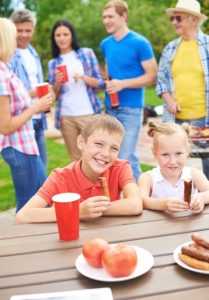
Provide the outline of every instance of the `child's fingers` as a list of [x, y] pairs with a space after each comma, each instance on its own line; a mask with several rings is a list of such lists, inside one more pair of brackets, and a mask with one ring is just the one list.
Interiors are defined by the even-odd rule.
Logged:
[[188, 203], [181, 201], [169, 201], [168, 204], [168, 210], [177, 212], [180, 211], [188, 210], [189, 208]]

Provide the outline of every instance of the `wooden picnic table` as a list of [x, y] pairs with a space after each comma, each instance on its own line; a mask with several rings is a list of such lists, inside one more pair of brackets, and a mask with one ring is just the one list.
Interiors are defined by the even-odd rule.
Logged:
[[[179, 245], [190, 240], [191, 234], [197, 231], [209, 237], [209, 206], [201, 215], [182, 217], [171, 217], [164, 214], [145, 210], [142, 216], [132, 217], [105, 217], [90, 223], [81, 223], [80, 240], [69, 242], [62, 242], [58, 240], [56, 224], [45, 224], [15, 225], [13, 216], [0, 219], [0, 300], [7, 300], [13, 295], [21, 294], [42, 293], [84, 289], [88, 288], [111, 287], [114, 299], [121, 300], [139, 299], [154, 300], [194, 299], [209, 300], [209, 276], [188, 271], [175, 264], [172, 254], [174, 249]], [[101, 237], [113, 243], [121, 242], [145, 248], [154, 255], [154, 267], [144, 275], [125, 282], [105, 283], [89, 279], [78, 273], [75, 267], [75, 260], [81, 252], [81, 248], [84, 241], [96, 237]]]

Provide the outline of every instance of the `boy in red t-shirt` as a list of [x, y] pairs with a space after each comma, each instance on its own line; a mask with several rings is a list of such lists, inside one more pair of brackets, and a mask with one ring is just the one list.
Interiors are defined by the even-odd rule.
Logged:
[[[117, 159], [123, 137], [124, 131], [123, 127], [119, 121], [113, 117], [106, 115], [97, 115], [92, 118], [77, 140], [78, 146], [81, 152], [81, 160], [72, 163], [66, 167], [54, 170], [39, 190], [16, 215], [16, 219], [17, 223], [51, 222], [56, 220], [54, 207], [51, 199], [55, 194], [69, 192], [79, 193], [81, 198], [80, 205], [80, 220], [91, 220], [106, 215], [139, 215], [142, 211], [142, 203], [137, 185], [134, 181], [129, 163], [126, 161]], [[110, 197], [104, 196], [104, 190], [101, 183], [101, 177], [105, 177], [109, 191]]]

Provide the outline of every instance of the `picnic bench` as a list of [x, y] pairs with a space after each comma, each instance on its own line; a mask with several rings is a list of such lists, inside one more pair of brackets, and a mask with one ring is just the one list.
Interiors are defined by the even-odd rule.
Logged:
[[[144, 299], [149, 300], [199, 299], [209, 300], [209, 275], [195, 273], [182, 268], [173, 261], [173, 250], [179, 245], [190, 240], [191, 234], [196, 231], [209, 237], [209, 207], [207, 207], [202, 214], [194, 216], [172, 217], [165, 214], [145, 210], [142, 216], [128, 217], [104, 217], [89, 223], [81, 223], [80, 239], [72, 242], [62, 242], [58, 240], [56, 224], [33, 224], [15, 225], [14, 216], [10, 215], [0, 219], [0, 300], [9, 300], [12, 295], [38, 293], [43, 293], [104, 287], [111, 287], [114, 299], [119, 300]], [[83, 242], [94, 237], [101, 237], [112, 243], [122, 242], [144, 248], [151, 252], [154, 257], [154, 266], [150, 271], [143, 275], [131, 280], [123, 282], [101, 282], [86, 278], [75, 269], [75, 260], [81, 252]]]

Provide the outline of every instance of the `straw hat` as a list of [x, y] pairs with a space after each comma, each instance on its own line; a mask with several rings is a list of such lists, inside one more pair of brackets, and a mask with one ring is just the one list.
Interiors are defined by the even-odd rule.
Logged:
[[166, 13], [169, 15], [174, 14], [172, 13], [180, 12], [190, 14], [199, 17], [200, 20], [205, 21], [207, 18], [207, 16], [201, 13], [200, 3], [196, 0], [178, 0], [178, 1], [175, 8], [170, 8], [166, 9]]

